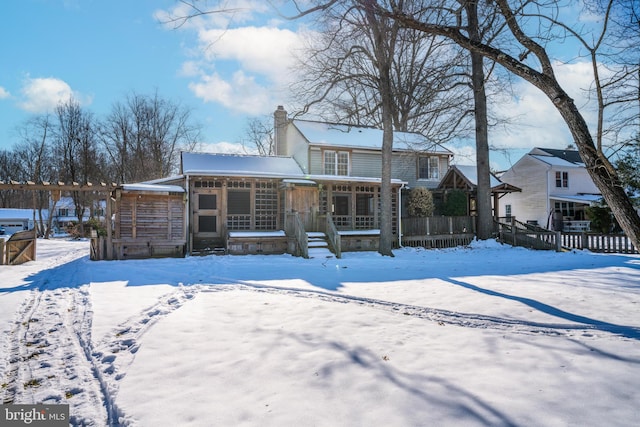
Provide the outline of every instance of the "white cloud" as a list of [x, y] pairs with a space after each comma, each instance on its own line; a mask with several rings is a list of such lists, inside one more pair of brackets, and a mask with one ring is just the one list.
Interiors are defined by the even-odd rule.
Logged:
[[218, 103], [233, 111], [256, 115], [264, 113], [265, 109], [272, 108], [273, 104], [270, 99], [269, 93], [268, 89], [256, 83], [254, 78], [245, 74], [243, 71], [236, 71], [229, 81], [225, 80], [217, 74], [208, 75], [204, 75], [199, 82], [190, 84], [189, 86], [196, 96], [202, 99], [206, 102], [213, 102]]
[[[536, 147], [563, 148], [572, 143], [573, 139], [566, 124], [552, 103], [543, 92], [529, 83], [522, 81], [515, 86], [516, 96], [509, 101], [495, 104], [491, 105], [500, 116], [512, 120], [509, 124], [502, 128], [492, 129], [490, 133], [490, 143], [494, 146], [501, 148], [519, 149]], [[586, 91], [591, 86], [593, 79], [590, 63], [583, 62], [574, 64], [555, 64], [554, 68], [559, 82], [564, 89], [573, 99], [588, 123], [594, 123], [595, 117], [593, 106]]]
[[10, 97], [11, 95], [5, 88], [0, 86], [0, 99], [5, 99]]
[[[202, 6], [202, 10], [208, 12], [205, 14], [197, 14], [198, 11], [184, 2], [180, 2], [173, 8], [169, 10], [158, 10], [154, 13], [154, 17], [168, 28], [179, 28], [185, 30], [200, 30], [206, 28], [227, 28], [231, 26], [249, 22], [255, 18], [257, 14], [268, 12], [270, 7], [269, 3], [262, 0], [226, 0], [208, 8]], [[186, 17], [191, 17], [188, 19], [183, 19]]]
[[72, 90], [70, 86], [63, 80], [51, 77], [46, 78], [27, 78], [25, 81], [21, 90], [21, 99], [18, 104], [20, 108], [32, 113], [40, 113], [52, 111], [60, 102], [65, 102], [71, 97], [82, 104], [88, 104], [91, 102], [90, 98], [84, 96]]
[[293, 63], [292, 51], [301, 46], [299, 35], [290, 30], [270, 27], [244, 27], [235, 29], [223, 30], [216, 29], [201, 32], [199, 36], [204, 59], [217, 62], [226, 60], [235, 61], [242, 70], [258, 73], [267, 77], [274, 82], [282, 79], [283, 74], [287, 74]]

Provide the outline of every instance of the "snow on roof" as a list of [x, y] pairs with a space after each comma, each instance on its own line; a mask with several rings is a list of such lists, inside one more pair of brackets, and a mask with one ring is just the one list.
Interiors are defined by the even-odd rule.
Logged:
[[[326, 123], [302, 120], [293, 120], [293, 123], [311, 144], [370, 149], [381, 149], [382, 145], [383, 131], [375, 128]], [[423, 136], [417, 133], [403, 132], [394, 132], [394, 141], [393, 146], [395, 150], [428, 151], [441, 153], [452, 154], [452, 152], [439, 145], [435, 145], [429, 141]]]
[[146, 184], [148, 183], [135, 183], [133, 184], [123, 184], [123, 189], [127, 191], [138, 191], [161, 192], [176, 192], [181, 193], [185, 191], [182, 187], [174, 185]]
[[579, 164], [570, 162], [561, 158], [553, 156], [539, 155], [532, 155], [530, 156], [552, 166], [558, 166], [565, 167], [569, 168], [584, 167], [584, 164]]
[[596, 203], [601, 201], [603, 197], [599, 194], [590, 194], [560, 195], [553, 195], [553, 194], [548, 197], [551, 199], [562, 201], [576, 202], [583, 203]]
[[239, 155], [204, 153], [198, 153], [182, 152], [182, 173], [189, 175], [214, 175], [237, 176], [266, 177], [286, 177], [295, 178], [304, 176], [302, 170], [293, 158], [287, 157], [244, 155]]
[[[470, 182], [472, 184], [476, 186], [478, 181], [477, 176], [477, 167], [474, 165], [454, 165], [456, 169], [458, 169]], [[502, 182], [492, 174], [490, 176], [490, 187], [492, 188], [502, 184]]]

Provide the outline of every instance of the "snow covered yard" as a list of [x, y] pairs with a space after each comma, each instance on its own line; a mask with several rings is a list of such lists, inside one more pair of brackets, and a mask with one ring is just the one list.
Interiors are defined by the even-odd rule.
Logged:
[[640, 256], [539, 252], [503, 246], [491, 241], [451, 250], [399, 249], [393, 259], [373, 253], [345, 253], [343, 259], [302, 259], [289, 256], [217, 256], [176, 259], [89, 262], [87, 242], [38, 240], [38, 260], [19, 266], [0, 266], [1, 393], [5, 403], [68, 403], [74, 425], [199, 426], [460, 426], [488, 425], [521, 426], [627, 426], [640, 424]]

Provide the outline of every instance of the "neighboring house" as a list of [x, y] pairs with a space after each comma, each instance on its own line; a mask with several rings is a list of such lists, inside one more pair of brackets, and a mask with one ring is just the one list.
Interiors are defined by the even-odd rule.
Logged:
[[[9, 235], [19, 231], [28, 230], [34, 228], [34, 210], [29, 209], [0, 208], [0, 226], [4, 228], [5, 233], [3, 234]], [[46, 219], [46, 212], [43, 213]], [[37, 212], [35, 212], [36, 216], [37, 219]]]
[[[442, 202], [446, 201], [447, 193], [452, 190], [459, 190], [464, 191], [467, 195], [467, 214], [473, 216], [477, 215], [476, 203], [477, 193], [477, 167], [465, 165], [452, 165], [444, 176], [437, 189], [436, 195], [442, 198]], [[513, 185], [505, 183], [493, 174], [490, 174], [490, 186], [492, 198], [492, 207], [493, 217], [498, 219], [500, 210], [500, 199], [509, 193], [520, 192], [521, 189]]]
[[[177, 253], [184, 242], [184, 253], [225, 251], [231, 253], [299, 253], [298, 246], [314, 233], [341, 234], [341, 239], [328, 238], [334, 245], [338, 240], [341, 246], [336, 251], [377, 249], [380, 225], [381, 158], [382, 130], [289, 119], [285, 110], [279, 106], [274, 115], [276, 156], [227, 155], [184, 152], [181, 157], [180, 176], [145, 183], [159, 188], [155, 193], [147, 186], [144, 190], [124, 186], [116, 191], [115, 228], [116, 255], [120, 257], [151, 256], [155, 253]], [[400, 235], [401, 189], [407, 185], [436, 188], [448, 166], [453, 153], [439, 146], [429, 146], [425, 138], [417, 134], [395, 132], [391, 186], [392, 198], [392, 228], [397, 240]], [[171, 221], [159, 223], [149, 220], [162, 215], [162, 209], [168, 209]], [[184, 200], [185, 214], [179, 217], [176, 207], [180, 200]], [[183, 196], [176, 188], [186, 189]], [[178, 227], [181, 220], [185, 227]]]
[[[61, 197], [55, 204], [55, 208], [51, 203], [52, 215], [52, 227], [56, 233], [64, 232], [69, 225], [78, 223], [78, 216], [76, 212], [76, 208], [72, 197]], [[102, 200], [99, 201], [95, 200], [90, 207], [85, 208], [82, 219], [84, 223], [91, 218], [96, 218], [103, 222], [105, 217], [106, 201]]]
[[501, 180], [521, 188], [523, 192], [507, 194], [502, 201], [501, 216], [509, 217], [515, 216], [517, 220], [534, 224], [554, 230], [577, 231], [588, 230], [590, 222], [585, 213], [585, 208], [602, 200], [602, 196], [590, 177], [577, 151], [570, 149], [558, 149], [534, 148], [519, 160], [501, 176]]

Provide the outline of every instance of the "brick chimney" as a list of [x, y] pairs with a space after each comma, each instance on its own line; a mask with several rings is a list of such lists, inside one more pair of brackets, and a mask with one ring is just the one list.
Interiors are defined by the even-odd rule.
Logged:
[[282, 105], [279, 105], [274, 113], [274, 129], [275, 155], [280, 156], [289, 156], [290, 154], [288, 151], [286, 133], [288, 121], [288, 117], [287, 112]]

